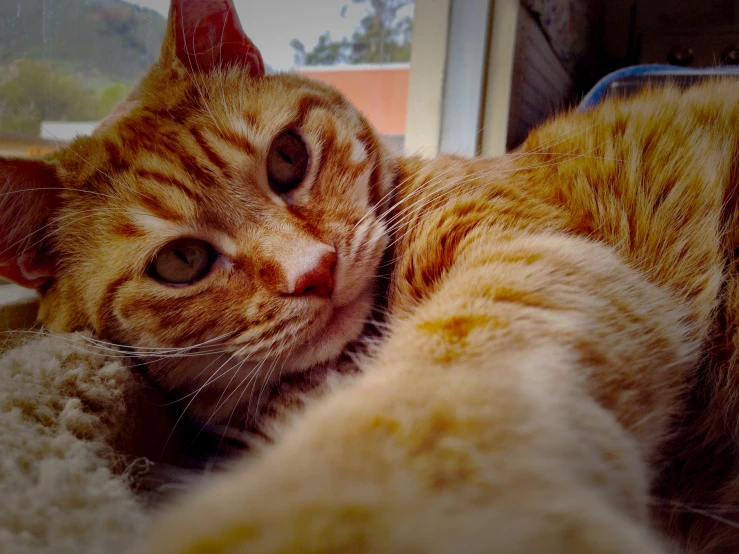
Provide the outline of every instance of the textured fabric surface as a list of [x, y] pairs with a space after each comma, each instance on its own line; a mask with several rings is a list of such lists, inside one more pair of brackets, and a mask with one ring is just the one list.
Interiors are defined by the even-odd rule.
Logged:
[[113, 554], [126, 551], [141, 532], [146, 522], [145, 509], [130, 490], [131, 469], [141, 465], [124, 458], [118, 445], [131, 441], [131, 411], [142, 388], [141, 378], [124, 366], [117, 357], [94, 353], [82, 334], [48, 336], [42, 335], [6, 351], [0, 358], [0, 526], [0, 551], [7, 554], [76, 553], [100, 553]]
[[[134, 551], [149, 519], [148, 510], [150, 506], [194, 485], [227, 464], [230, 456], [242, 454], [242, 447], [229, 446], [228, 429], [216, 429], [211, 436], [180, 417], [172, 402], [125, 362], [121, 354], [84, 333], [50, 334], [38, 331], [16, 331], [0, 334], [0, 517], [0, 554], [125, 554]], [[255, 444], [276, 436], [305, 403], [351, 381], [356, 374], [354, 363], [344, 358], [339, 364], [317, 369], [306, 378], [294, 375], [270, 393], [273, 397], [264, 413], [265, 423], [251, 439]]]

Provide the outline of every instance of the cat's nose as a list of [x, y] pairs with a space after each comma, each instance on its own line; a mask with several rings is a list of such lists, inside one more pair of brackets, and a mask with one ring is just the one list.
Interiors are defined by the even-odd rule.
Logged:
[[288, 283], [289, 293], [293, 295], [303, 296], [308, 295], [314, 295], [324, 298], [330, 298], [334, 289], [334, 279], [333, 275], [337, 260], [336, 252], [332, 250], [321, 254], [301, 272], [297, 274], [293, 283]]

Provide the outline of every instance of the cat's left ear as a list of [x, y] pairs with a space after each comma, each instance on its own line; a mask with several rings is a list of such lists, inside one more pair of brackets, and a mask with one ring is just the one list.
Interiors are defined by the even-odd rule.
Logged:
[[58, 203], [61, 187], [54, 164], [43, 160], [27, 159], [0, 158], [0, 275], [25, 287], [32, 288], [39, 288], [53, 278], [55, 264], [48, 250], [45, 230], [46, 224]]
[[240, 65], [246, 68], [252, 77], [259, 77], [265, 75], [265, 67], [260, 52], [243, 31], [233, 4], [232, 0], [172, 0], [169, 13], [167, 30], [162, 50], [162, 63], [170, 63], [176, 60], [191, 72], [203, 73], [233, 65]]

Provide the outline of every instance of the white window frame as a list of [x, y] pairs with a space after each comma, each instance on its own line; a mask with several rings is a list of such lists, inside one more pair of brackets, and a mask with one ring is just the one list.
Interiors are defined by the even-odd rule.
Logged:
[[405, 145], [405, 153], [432, 156], [442, 153], [493, 156], [505, 154], [510, 106], [519, 0], [416, 0]]

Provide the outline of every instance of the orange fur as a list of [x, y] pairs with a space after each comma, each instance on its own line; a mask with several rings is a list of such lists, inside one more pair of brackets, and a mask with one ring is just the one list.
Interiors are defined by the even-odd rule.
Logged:
[[[739, 506], [739, 498], [731, 496], [736, 448], [731, 431], [738, 418], [736, 384], [717, 378], [732, 368], [734, 312], [724, 289], [733, 282], [735, 191], [738, 184], [739, 106], [734, 82], [716, 82], [682, 93], [673, 89], [650, 91], [628, 101], [611, 101], [589, 114], [567, 114], [536, 131], [519, 151], [498, 160], [400, 159], [393, 206], [389, 214], [393, 260], [387, 307], [387, 337], [374, 354], [362, 362], [363, 377], [309, 409], [256, 463], [229, 474], [165, 518], [152, 541], [151, 552], [489, 551], [490, 546], [505, 552], [663, 552], [665, 537], [693, 552], [735, 552], [739, 536], [724, 517], [712, 518], [711, 506]], [[713, 399], [723, 403], [695, 416], [694, 404], [709, 405]], [[240, 502], [264, 496], [275, 500], [252, 507]], [[215, 517], [200, 521], [203, 511]]]
[[[188, 499], [162, 519], [148, 543], [148, 552], [490, 552], [664, 552], [668, 541], [697, 552], [736, 552], [739, 533], [710, 507], [739, 508], [739, 478], [736, 474], [739, 383], [733, 373], [739, 337], [739, 287], [736, 276], [739, 164], [739, 86], [717, 81], [683, 92], [668, 88], [606, 103], [592, 112], [565, 114], [535, 131], [521, 149], [497, 160], [391, 158], [366, 120], [336, 90], [294, 75], [254, 76], [254, 66], [224, 65], [208, 53], [206, 70], [182, 61], [172, 20], [162, 57], [120, 112], [97, 133], [44, 161], [0, 161], [14, 170], [3, 192], [34, 188], [38, 209], [24, 217], [20, 195], [3, 196], [0, 247], [12, 265], [25, 251], [43, 276], [41, 319], [52, 330], [92, 329], [104, 340], [126, 344], [143, 357], [155, 382], [178, 395], [193, 394], [187, 409], [205, 421], [243, 421], [279, 371], [308, 376], [314, 367], [327, 374], [361, 329], [373, 305], [382, 307], [384, 337], [358, 361], [363, 374], [309, 408], [264, 454]], [[205, 279], [183, 289], [164, 286], [147, 277], [146, 266], [162, 245], [183, 235], [209, 240], [224, 258]], [[287, 202], [272, 193], [266, 183], [265, 156], [272, 138], [284, 128], [300, 131], [312, 155], [307, 179]], [[280, 292], [296, 253], [334, 244], [339, 256], [334, 297], [329, 301], [290, 297]], [[154, 356], [155, 349], [195, 348], [199, 356]]]
[[[213, 400], [230, 399], [220, 407], [225, 421], [237, 409], [255, 411], [257, 395], [281, 373], [301, 370], [339, 355], [346, 342], [357, 337], [371, 308], [376, 270], [387, 239], [379, 215], [390, 183], [389, 165], [377, 135], [364, 118], [335, 90], [293, 74], [253, 79], [239, 67], [217, 68], [206, 74], [193, 73], [165, 55], [133, 92], [115, 121], [106, 121], [93, 138], [82, 138], [46, 162], [8, 161], [55, 171], [56, 180], [38, 188], [60, 190], [53, 203], [53, 219], [30, 222], [27, 227], [47, 225], [43, 244], [56, 262], [53, 280], [43, 284], [40, 319], [54, 332], [90, 328], [103, 339], [149, 352], [206, 344], [198, 356], [145, 359], [154, 378], [166, 388], [184, 397], [193, 387], [206, 386], [188, 408], [203, 421], [220, 419], [213, 414]], [[229, 261], [193, 287], [176, 289], [153, 282], [144, 270], [159, 248], [178, 236], [200, 237], [211, 242]], [[263, 163], [272, 137], [283, 128], [298, 128], [313, 152], [313, 168], [291, 205], [283, 203], [268, 187]], [[340, 255], [333, 304], [285, 297], [281, 291], [291, 261], [325, 244], [335, 245]], [[340, 308], [345, 308], [347, 320], [336, 336], [322, 344], [316, 336]], [[9, 207], [1, 206], [8, 216], [11, 244], [28, 232]], [[344, 163], [358, 142], [364, 158], [360, 163]], [[9, 186], [25, 187], [19, 180]]]

